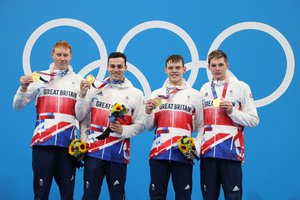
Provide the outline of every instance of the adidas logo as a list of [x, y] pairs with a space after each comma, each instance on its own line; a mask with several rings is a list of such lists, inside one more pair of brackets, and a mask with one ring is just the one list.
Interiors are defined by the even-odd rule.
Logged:
[[237, 187], [239, 186], [235, 186], [232, 191], [235, 191], [233, 192], [238, 191], [241, 190]]
[[151, 184], [151, 190], [154, 191], [155, 191], [155, 185], [153, 184]]
[[116, 180], [113, 184], [113, 185], [117, 185], [120, 184], [118, 180]]
[[189, 183], [185, 188], [185, 190], [191, 189], [190, 188]]

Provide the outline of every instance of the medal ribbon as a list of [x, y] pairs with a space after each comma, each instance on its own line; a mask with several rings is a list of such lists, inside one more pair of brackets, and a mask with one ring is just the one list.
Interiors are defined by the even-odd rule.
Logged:
[[124, 80], [121, 80], [111, 81], [109, 77], [108, 79], [103, 81], [103, 82], [99, 87], [95, 86], [94, 82], [92, 85], [92, 86], [97, 89], [100, 89], [104, 87], [108, 84], [120, 84], [124, 83]]
[[[165, 96], [163, 95], [159, 95], [157, 96], [163, 99], [168, 99], [169, 98], [171, 94], [175, 94], [181, 90], [181, 89], [173, 87], [174, 88], [168, 88], [167, 86], [166, 91], [166, 95]], [[170, 89], [172, 89], [174, 90], [170, 92]]]
[[[221, 98], [222, 100], [226, 98], [225, 97], [226, 95], [229, 82], [229, 77], [226, 77], [225, 82], [222, 93], [222, 98]], [[211, 88], [213, 95], [214, 99], [217, 99], [218, 98], [215, 88], [215, 84], [214, 86], [213, 79], [211, 83]]]
[[[38, 74], [50, 76], [50, 81], [52, 80], [54, 76], [57, 76], [62, 77], [66, 75], [68, 73], [69, 69], [68, 67], [66, 70], [61, 71], [57, 73], [55, 73], [53, 72], [53, 68], [51, 68], [50, 71], [50, 73], [40, 72], [42, 71], [36, 71]], [[48, 83], [50, 82], [46, 80], [41, 76], [40, 75], [40, 80], [46, 83]]]

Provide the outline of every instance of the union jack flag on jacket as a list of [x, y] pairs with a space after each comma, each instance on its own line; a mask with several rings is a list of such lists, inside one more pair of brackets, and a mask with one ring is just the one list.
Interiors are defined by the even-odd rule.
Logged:
[[[168, 84], [167, 80], [163, 87], [154, 91], [151, 95], [151, 100], [159, 96], [162, 100], [162, 104], [154, 109], [151, 115], [145, 114], [145, 122], [146, 128], [150, 131], [155, 129], [154, 138], [150, 152], [149, 159], [169, 160], [187, 163], [191, 163], [191, 160], [187, 159], [178, 149], [177, 142], [182, 136], [191, 136], [194, 131], [200, 132], [200, 125], [202, 122], [202, 109], [200, 92], [192, 88], [184, 81], [182, 85], [176, 87]], [[201, 145], [196, 146], [199, 152], [200, 146]], [[201, 144], [196, 142], [195, 142], [195, 144]]]
[[[36, 112], [37, 116], [31, 145], [54, 146], [68, 147], [70, 143], [75, 137], [76, 132], [75, 107], [76, 99], [79, 89], [80, 82], [83, 78], [72, 71], [72, 67], [68, 66], [67, 70], [61, 71], [57, 70], [53, 70], [53, 64], [51, 64], [48, 70], [42, 71], [45, 75], [41, 74], [42, 79], [32, 83], [29, 85], [26, 92], [21, 92], [19, 88], [14, 98], [13, 105], [14, 109], [21, 109], [35, 99]], [[54, 75], [52, 77], [48, 74]]]
[[[259, 123], [259, 119], [250, 88], [247, 84], [232, 77], [227, 77], [228, 82], [226, 88], [225, 97], [221, 97], [224, 92], [224, 87], [226, 80], [209, 82], [203, 85], [201, 89], [202, 103], [204, 110], [204, 125], [202, 134], [198, 136], [202, 142], [201, 157], [210, 157], [223, 159], [244, 161], [244, 126], [255, 127]], [[212, 88], [213, 83], [217, 96], [224, 101], [230, 101], [233, 105], [233, 110], [231, 114], [227, 114], [226, 110], [219, 107], [213, 107], [213, 100], [215, 99]]]
[[[130, 138], [141, 133], [144, 129], [144, 124], [142, 112], [143, 108], [143, 93], [138, 89], [133, 87], [133, 86], [129, 80], [125, 78], [124, 82], [116, 84], [112, 83], [109, 83], [108, 79], [103, 81], [108, 83], [100, 89], [91, 88], [87, 93], [85, 97], [81, 98], [78, 96], [75, 108], [78, 119], [82, 120], [87, 117], [88, 124], [82, 124], [86, 127], [85, 131], [82, 131], [81, 138], [87, 142], [87, 149], [88, 151], [86, 155], [92, 157], [100, 159], [120, 163], [129, 163], [130, 159]], [[110, 136], [99, 141], [96, 137], [103, 133], [109, 125], [110, 108], [116, 103], [123, 104], [128, 109], [128, 113], [125, 114], [125, 120], [119, 118], [118, 121], [122, 126], [123, 130], [123, 134], [110, 133]]]

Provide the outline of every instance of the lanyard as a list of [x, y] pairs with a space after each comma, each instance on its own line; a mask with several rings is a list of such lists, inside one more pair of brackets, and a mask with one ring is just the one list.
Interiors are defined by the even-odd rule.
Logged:
[[[229, 77], [226, 77], [225, 82], [222, 93], [222, 97], [221, 98], [222, 100], [226, 98], [225, 97], [226, 95], [229, 82]], [[215, 86], [213, 82], [213, 79], [211, 83], [211, 88], [214, 99], [218, 99], [217, 92], [216, 94]]]
[[50, 73], [40, 72], [42, 71], [37, 71], [38, 74], [50, 76], [50, 80], [49, 81], [44, 79], [41, 75], [39, 78], [40, 80], [46, 83], [50, 83], [48, 82], [51, 81], [55, 75], [56, 76], [62, 77], [64, 76], [68, 73], [69, 69], [68, 67], [66, 70], [65, 70], [55, 73], [53, 72], [53, 68], [51, 68], [50, 71]]
[[99, 87], [95, 86], [95, 85], [93, 82], [92, 86], [97, 89], [101, 89], [107, 85], [108, 84], [120, 84], [124, 83], [124, 80], [121, 80], [111, 81], [109, 77], [108, 79], [103, 81], [103, 82]]
[[[161, 98], [164, 99], [168, 99], [169, 98], [171, 94], [175, 94], [181, 90], [181, 89], [175, 87], [171, 88], [167, 87], [166, 90], [166, 95], [157, 95]], [[174, 90], [170, 92], [170, 89], [172, 89]]]

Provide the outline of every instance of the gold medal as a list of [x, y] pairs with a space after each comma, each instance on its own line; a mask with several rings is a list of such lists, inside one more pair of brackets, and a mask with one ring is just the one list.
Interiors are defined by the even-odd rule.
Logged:
[[91, 74], [86, 77], [86, 81], [90, 83], [88, 84], [93, 84], [95, 81], [95, 77]]
[[154, 97], [155, 104], [156, 106], [160, 106], [162, 103], [162, 99], [160, 97], [156, 97], [155, 99]]
[[34, 83], [35, 82], [37, 81], [40, 80], [40, 74], [38, 72], [34, 72], [29, 75], [32, 77]]
[[218, 108], [221, 101], [220, 99], [214, 99], [213, 102], [213, 106], [217, 108], [217, 106]]

